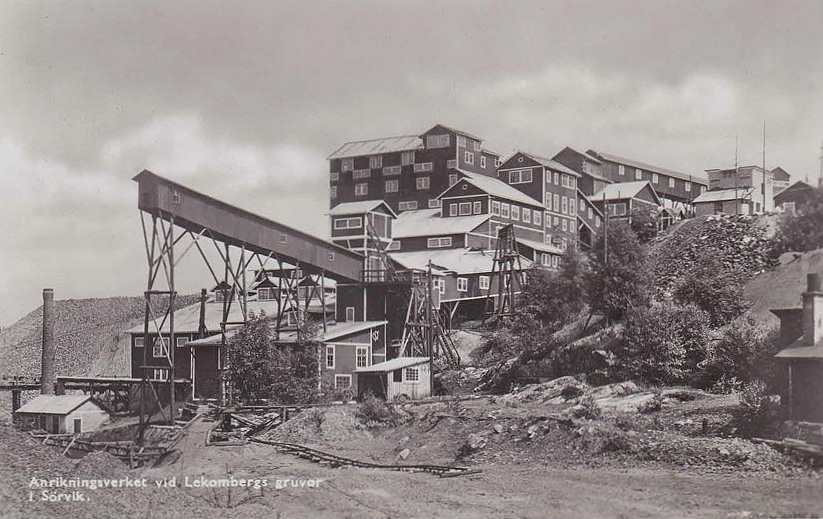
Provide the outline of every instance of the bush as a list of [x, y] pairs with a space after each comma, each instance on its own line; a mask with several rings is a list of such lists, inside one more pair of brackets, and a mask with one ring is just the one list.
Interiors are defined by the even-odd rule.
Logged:
[[703, 364], [702, 375], [699, 381], [703, 387], [712, 387], [716, 390], [734, 390], [737, 386], [760, 379], [772, 388], [776, 383], [779, 367], [772, 357], [779, 351], [779, 343], [776, 330], [759, 324], [752, 318], [739, 319], [721, 330], [720, 335], [709, 347]]
[[750, 306], [743, 295], [742, 285], [739, 279], [725, 270], [722, 264], [716, 256], [703, 256], [696, 260], [693, 267], [674, 288], [673, 294], [676, 301], [682, 304], [692, 304], [703, 310], [709, 314], [712, 327], [720, 327], [727, 324], [740, 315]]
[[709, 338], [708, 329], [709, 318], [705, 312], [691, 305], [679, 307], [670, 303], [656, 303], [648, 307], [633, 310], [627, 315], [623, 346], [616, 353], [615, 371], [625, 379], [638, 379], [654, 384], [668, 384], [681, 382], [690, 378], [696, 365], [704, 357]]
[[608, 257], [604, 256], [605, 241], [602, 233], [592, 252], [592, 267], [587, 277], [587, 298], [590, 309], [602, 313], [611, 319], [622, 319], [631, 308], [642, 307], [648, 305], [648, 281], [650, 277], [644, 252], [635, 234], [625, 222], [608, 223]]
[[638, 407], [638, 411], [642, 414], [648, 414], [656, 412], [661, 410], [663, 405], [663, 394], [659, 391], [655, 391], [653, 398], [645, 402]]
[[773, 241], [771, 253], [776, 257], [785, 252], [804, 252], [823, 247], [823, 228], [820, 224], [823, 219], [823, 189], [813, 188], [807, 205], [802, 214], [786, 215], [780, 220], [777, 232]]
[[537, 323], [551, 332], [558, 330], [567, 324], [585, 308], [585, 275], [587, 268], [585, 257], [573, 247], [566, 249], [559, 271], [551, 271], [541, 267], [534, 267], [527, 274], [528, 283], [523, 286], [519, 298], [519, 315]]
[[638, 209], [634, 209], [631, 213], [631, 228], [637, 237], [640, 243], [647, 243], [657, 236], [659, 215], [656, 210]]
[[576, 418], [594, 419], [598, 419], [602, 417], [602, 410], [591, 395], [586, 395], [581, 398], [579, 404], [573, 407], [573, 413]]
[[374, 396], [371, 392], [367, 392], [360, 403], [356, 412], [356, 416], [362, 421], [366, 423], [372, 422], [376, 422], [384, 424], [393, 424], [396, 420], [397, 416], [392, 405], [381, 399]]
[[740, 394], [740, 405], [734, 413], [734, 425], [740, 435], [747, 437], [763, 434], [769, 434], [776, 428], [781, 416], [781, 411], [778, 398], [770, 394], [764, 381], [757, 380], [747, 384]]

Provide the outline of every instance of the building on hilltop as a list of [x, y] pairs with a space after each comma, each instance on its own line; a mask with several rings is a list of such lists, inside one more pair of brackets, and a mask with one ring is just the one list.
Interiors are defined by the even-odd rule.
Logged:
[[[747, 194], [746, 200], [749, 212], [744, 213], [740, 204], [734, 206], [740, 209], [742, 214], [761, 214], [774, 211], [774, 189], [772, 172], [755, 165], [732, 168], [715, 168], [706, 170], [709, 180], [709, 191], [723, 191], [727, 192], [722, 197], [726, 202], [730, 192], [735, 200], [740, 201], [740, 192], [744, 190]], [[702, 198], [700, 203], [706, 203], [706, 199]]]
[[653, 212], [656, 216], [663, 208], [663, 203], [650, 182], [646, 180], [630, 182], [609, 184], [601, 191], [591, 197], [591, 201], [599, 211], [610, 219], [623, 219], [631, 222], [632, 214], [636, 211], [645, 211]]
[[803, 213], [814, 196], [815, 192], [815, 188], [811, 185], [802, 181], [798, 181], [775, 195], [774, 200], [775, 208], [790, 213]]
[[791, 175], [785, 170], [781, 167], [777, 167], [771, 170], [773, 181], [773, 189], [774, 195], [776, 195], [788, 187], [791, 183]]

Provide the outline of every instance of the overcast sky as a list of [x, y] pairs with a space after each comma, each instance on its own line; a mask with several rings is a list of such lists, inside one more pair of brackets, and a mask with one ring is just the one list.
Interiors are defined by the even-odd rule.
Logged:
[[[0, 325], [6, 326], [39, 305], [41, 287], [54, 287], [57, 299], [141, 294], [146, 280], [135, 184], [129, 179], [144, 168], [305, 230], [327, 236], [328, 166], [324, 157], [347, 140], [420, 133], [438, 121], [482, 136], [488, 147], [505, 155], [519, 148], [549, 157], [566, 145], [593, 148], [690, 173], [734, 163], [735, 134], [740, 136], [740, 161], [761, 164], [761, 125], [767, 121], [767, 167], [781, 165], [796, 178], [817, 174], [823, 130], [823, 1], [599, 1], [277, 2], [205, 1], [177, 2], [0, 0]], [[194, 265], [181, 288], [192, 291], [210, 282]]]

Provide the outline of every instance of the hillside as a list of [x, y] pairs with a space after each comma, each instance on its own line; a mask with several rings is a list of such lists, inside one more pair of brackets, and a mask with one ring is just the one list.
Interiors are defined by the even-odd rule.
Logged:
[[[124, 331], [142, 322], [144, 311], [144, 298], [139, 296], [89, 299], [71, 299], [54, 301], [56, 354], [55, 359], [56, 374], [68, 376], [129, 375], [128, 338]], [[39, 307], [0, 333], [0, 357], [4, 359], [0, 369], [0, 376], [39, 376], [42, 340], [42, 307]], [[195, 295], [178, 296], [178, 308], [195, 303], [199, 297]]]

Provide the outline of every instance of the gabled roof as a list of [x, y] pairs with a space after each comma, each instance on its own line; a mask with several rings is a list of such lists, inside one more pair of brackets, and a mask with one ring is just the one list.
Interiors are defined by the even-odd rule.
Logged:
[[783, 181], [789, 181], [791, 176], [788, 172], [781, 167], [777, 167], [771, 170], [774, 180]]
[[470, 232], [492, 217], [488, 214], [467, 216], [445, 217], [437, 216], [426, 218], [413, 217], [409, 218], [403, 217], [408, 213], [403, 213], [392, 225], [392, 237], [396, 239], [425, 236], [434, 236], [450, 234], [462, 234]]
[[632, 167], [639, 168], [643, 170], [665, 175], [700, 184], [708, 185], [708, 180], [703, 175], [691, 175], [661, 167], [651, 165], [638, 161], [603, 152], [596, 151], [591, 149], [586, 152], [603, 160], [617, 163]]
[[658, 205], [662, 205], [659, 198], [651, 185], [649, 181], [631, 181], [633, 182], [616, 183], [607, 185], [600, 191], [592, 196], [591, 200], [595, 202], [601, 201], [605, 198], [606, 202], [607, 201], [636, 198], [639, 193], [648, 186], [657, 201]]
[[438, 123], [433, 126], [421, 134], [420, 137], [429, 133], [438, 127], [450, 132], [471, 138], [480, 141], [483, 139], [478, 136], [468, 132], [460, 130]]
[[[491, 272], [494, 264], [494, 252], [480, 252], [467, 248], [459, 248], [457, 249], [435, 250], [426, 250], [422, 251], [389, 253], [390, 258], [403, 267], [409, 269], [424, 270], [428, 268], [429, 261], [431, 261], [434, 273], [441, 273], [452, 272], [458, 274], [474, 274]], [[529, 261], [521, 259], [524, 268], [529, 267]]]
[[543, 207], [542, 202], [539, 201], [512, 187], [508, 184], [498, 179], [466, 171], [456, 168], [451, 168], [458, 171], [464, 175], [458, 182], [446, 190], [437, 197], [439, 199], [454, 189], [462, 182], [466, 182], [474, 186], [488, 194], [497, 197], [541, 208]]
[[704, 192], [691, 201], [694, 203], [706, 203], [727, 201], [734, 200], [743, 200], [750, 199], [755, 189], [751, 187], [745, 188], [736, 188], [712, 190]]
[[380, 373], [384, 373], [404, 368], [418, 365], [430, 362], [430, 357], [398, 357], [393, 359], [365, 367], [356, 368], [354, 373], [372, 373], [376, 372]]
[[588, 152], [582, 152], [576, 149], [569, 146], [565, 146], [563, 150], [554, 156], [556, 157], [563, 151], [568, 150], [583, 157], [588, 160], [597, 164], [602, 164], [602, 161], [590, 153]]
[[393, 152], [415, 150], [423, 147], [423, 143], [419, 136], [411, 135], [392, 137], [347, 142], [327, 157], [327, 160]]
[[779, 202], [781, 199], [785, 198], [791, 194], [800, 191], [812, 190], [815, 188], [813, 186], [803, 181], [797, 181], [795, 182], [778, 193], [774, 195], [775, 202]]
[[517, 237], [516, 238], [517, 243], [524, 245], [537, 251], [561, 255], [565, 252], [562, 248], [552, 245], [543, 243], [539, 241], [531, 240], [523, 238]]
[[373, 211], [382, 206], [388, 211], [388, 213], [396, 218], [397, 214], [393, 211], [389, 205], [382, 200], [364, 200], [362, 201], [348, 202], [339, 204], [330, 210], [327, 214], [331, 216], [352, 215], [362, 214]]
[[[565, 173], [577, 177], [581, 177], [581, 174], [573, 170], [561, 163], [555, 160], [536, 155], [519, 150], [510, 157], [504, 161], [504, 163], [518, 154], [521, 154], [550, 169]], [[504, 168], [507, 169], [517, 169], [517, 167], [513, 167], [511, 168]]]
[[17, 410], [18, 413], [27, 413], [46, 414], [65, 415], [70, 413], [93, 398], [89, 395], [40, 395], [35, 398], [24, 405]]
[[587, 205], [593, 209], [596, 214], [602, 218], [603, 216], [602, 212], [598, 209], [596, 205], [578, 188], [577, 190], [577, 194], [580, 199], [584, 200]]
[[[316, 340], [323, 342], [331, 341], [337, 339], [366, 330], [387, 324], [386, 320], [380, 321], [362, 321], [327, 323], [325, 333], [320, 328]], [[220, 344], [222, 340], [220, 333], [201, 339], [191, 341], [186, 345], [191, 346], [204, 346]], [[281, 343], [296, 342], [298, 338], [296, 331], [281, 331], [278, 338], [275, 342]], [[236, 327], [227, 332], [227, 336], [231, 336], [235, 335], [239, 332], [241, 327]]]

